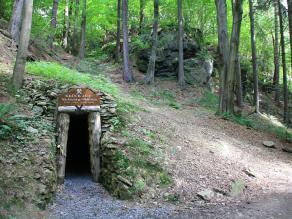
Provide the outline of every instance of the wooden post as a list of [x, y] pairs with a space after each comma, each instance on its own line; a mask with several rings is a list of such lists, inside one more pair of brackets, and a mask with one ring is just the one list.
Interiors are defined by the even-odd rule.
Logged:
[[90, 153], [91, 173], [93, 181], [98, 182], [98, 180], [100, 173], [100, 148], [101, 128], [101, 122], [100, 113], [98, 112], [90, 112], [88, 117], [89, 131], [89, 139]]
[[58, 126], [57, 124], [58, 129], [57, 150], [57, 179], [59, 184], [63, 184], [64, 183], [65, 173], [66, 162], [67, 146], [68, 134], [70, 119], [70, 115], [65, 113], [60, 113], [58, 117]]

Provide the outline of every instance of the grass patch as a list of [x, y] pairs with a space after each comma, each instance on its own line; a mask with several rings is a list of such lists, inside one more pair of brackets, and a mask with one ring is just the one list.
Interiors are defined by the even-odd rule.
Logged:
[[165, 104], [175, 109], [180, 109], [182, 108], [181, 104], [178, 103], [176, 99], [176, 96], [174, 92], [169, 90], [161, 90], [163, 91], [152, 90], [150, 95], [151, 101], [154, 104]]
[[218, 109], [218, 103], [219, 101], [217, 96], [210, 91], [206, 90], [201, 98], [200, 100], [199, 98], [198, 104], [203, 107], [214, 112], [216, 112]]
[[108, 79], [102, 74], [98, 72], [94, 75], [89, 73], [81, 73], [76, 70], [68, 68], [56, 63], [50, 62], [45, 62], [42, 61], [38, 62], [28, 62], [26, 65], [26, 71], [30, 74], [53, 80], [72, 85], [81, 85], [89, 87], [93, 89], [101, 91], [107, 94], [113, 96], [117, 104], [117, 118], [112, 119], [112, 131], [121, 130], [124, 126], [131, 113], [135, 111], [141, 110], [140, 108], [124, 98], [122, 93], [119, 88], [115, 85]]
[[[266, 114], [253, 114], [249, 116], [245, 115], [238, 116], [234, 115], [226, 114], [222, 114], [224, 115], [220, 115], [223, 119], [231, 121], [234, 123], [258, 130], [268, 132], [274, 134], [279, 137], [286, 140], [291, 141], [292, 141], [292, 130], [287, 128], [274, 117]], [[218, 98], [216, 95], [209, 91], [205, 91], [203, 96], [198, 102], [199, 105], [215, 113], [218, 109]]]
[[50, 62], [45, 62], [41, 61], [39, 62], [28, 62], [26, 65], [26, 71], [29, 73], [34, 75], [56, 80], [74, 85], [84, 85], [89, 87], [93, 89], [96, 89], [116, 97], [120, 94], [118, 87], [113, 84], [106, 78], [102, 74], [97, 75], [93, 75], [88, 73], [81, 73], [75, 70], [68, 68], [56, 63]]

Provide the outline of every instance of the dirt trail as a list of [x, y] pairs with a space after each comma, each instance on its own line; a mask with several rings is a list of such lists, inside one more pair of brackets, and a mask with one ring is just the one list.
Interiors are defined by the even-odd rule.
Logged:
[[[111, 197], [97, 184], [92, 183], [88, 178], [67, 179], [64, 189], [56, 194], [55, 202], [49, 208], [51, 218], [190, 218], [292, 218], [292, 213], [290, 208], [292, 199], [292, 155], [280, 150], [288, 144], [273, 135], [253, 130], [219, 118], [202, 108], [185, 106], [181, 109], [177, 110], [167, 106], [156, 105], [146, 99], [135, 100], [144, 110], [136, 113], [130, 129], [135, 131], [137, 135], [143, 135], [143, 129], [155, 133], [156, 138], [153, 142], [153, 146], [161, 151], [165, 161], [163, 165], [169, 172], [174, 180], [174, 184], [171, 188], [155, 191], [160, 198], [151, 200], [151, 194], [147, 194], [139, 201], [143, 204], [119, 201]], [[109, 71], [111, 79], [123, 90], [124, 94], [130, 97], [131, 90], [139, 91], [143, 95], [151, 90], [142, 85], [137, 84], [130, 86], [122, 81], [121, 72], [111, 71], [110, 67]], [[176, 83], [159, 83], [160, 88], [174, 91], [180, 103], [194, 94], [196, 90], [188, 89], [183, 92], [176, 88]], [[243, 193], [236, 197], [232, 197], [228, 195], [231, 185], [239, 180], [244, 181], [245, 189]], [[206, 202], [197, 196], [197, 193], [206, 189], [219, 191], [210, 202]], [[177, 194], [180, 200], [172, 205], [165, 202], [165, 194]], [[262, 144], [263, 141], [275, 141], [276, 149], [265, 148]], [[250, 177], [244, 171], [249, 168], [256, 177]]]
[[[138, 102], [146, 111], [136, 113], [135, 120], [131, 125], [131, 130], [149, 130], [164, 141], [165, 165], [174, 179], [174, 186], [166, 192], [179, 195], [180, 201], [174, 205], [163, 203], [163, 195], [165, 191], [161, 191], [161, 199], [144, 201], [148, 204], [142, 204], [120, 201], [110, 197], [99, 185], [93, 183], [87, 178], [68, 179], [63, 190], [58, 193], [54, 203], [49, 209], [51, 218], [181, 218], [280, 218], [287, 219], [292, 218], [292, 156], [280, 150], [286, 144], [272, 135], [255, 131], [218, 118], [200, 108], [192, 108], [177, 110], [168, 107], [156, 106], [146, 101]], [[228, 193], [231, 183], [240, 179], [245, 182], [246, 188], [243, 194], [238, 197], [233, 198], [229, 196], [217, 194], [211, 202], [204, 202], [197, 196], [197, 192], [206, 189], [216, 189], [224, 193]], [[263, 147], [262, 143], [265, 139], [276, 142], [277, 149], [270, 149]], [[256, 177], [251, 177], [242, 171], [247, 168], [252, 169]]]

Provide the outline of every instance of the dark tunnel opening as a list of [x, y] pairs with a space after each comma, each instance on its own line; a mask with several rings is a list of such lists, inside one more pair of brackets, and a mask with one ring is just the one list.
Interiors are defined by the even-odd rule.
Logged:
[[88, 119], [88, 114], [71, 114], [70, 117], [70, 122], [69, 129], [67, 146], [66, 169], [66, 177], [75, 176], [90, 176], [90, 163], [89, 142]]

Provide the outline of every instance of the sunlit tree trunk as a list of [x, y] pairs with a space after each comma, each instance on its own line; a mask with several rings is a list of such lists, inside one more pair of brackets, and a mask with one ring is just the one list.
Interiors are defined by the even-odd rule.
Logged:
[[85, 55], [86, 41], [86, 15], [87, 1], [85, 0], [83, 0], [82, 13], [81, 31], [81, 40], [79, 52], [79, 58], [83, 59]]
[[278, 5], [279, 4], [275, 3], [274, 8], [274, 30], [275, 34], [274, 39], [274, 79], [273, 83], [275, 88], [275, 100], [278, 104], [280, 101], [280, 96], [279, 77], [279, 73], [280, 69], [279, 60], [279, 30], [278, 9]]
[[156, 55], [158, 36], [158, 31], [159, 13], [159, 0], [154, 0], [154, 15], [153, 28], [152, 45], [152, 49], [150, 59], [149, 61], [147, 73], [145, 77], [145, 84], [150, 84], [154, 83], [155, 67], [156, 59]]
[[259, 100], [258, 81], [258, 72], [257, 63], [256, 44], [255, 36], [254, 23], [254, 11], [253, 0], [249, 0], [249, 4], [250, 20], [250, 33], [252, 52], [252, 57], [253, 75], [254, 93], [254, 100], [255, 112], [258, 113], [259, 111]]
[[227, 93], [227, 106], [226, 113], [234, 114], [234, 99], [235, 85], [236, 63], [237, 56], [239, 51], [240, 35], [242, 16], [243, 11], [242, 10], [242, 6], [243, 0], [233, 0], [233, 17], [232, 30], [230, 42], [230, 50], [228, 62], [227, 77], [227, 82], [226, 87], [228, 92]]
[[24, 0], [23, 11], [23, 17], [21, 25], [21, 31], [20, 35], [18, 51], [17, 52], [16, 61], [14, 66], [13, 75], [12, 81], [15, 88], [17, 90], [21, 88], [23, 83], [25, 66], [28, 48], [30, 38], [31, 28], [32, 18], [33, 4], [33, 0]]
[[220, 78], [219, 99], [219, 112], [221, 113], [225, 113], [227, 108], [226, 103], [227, 105], [227, 88], [226, 90], [227, 76], [228, 63], [229, 51], [228, 32], [227, 23], [227, 9], [226, 0], [216, 0], [217, 22], [218, 30], [218, 41], [220, 66], [219, 69], [220, 74], [219, 78]]
[[241, 72], [240, 57], [239, 53], [237, 56], [236, 63], [236, 86], [237, 90], [236, 88], [237, 100], [237, 105], [240, 109], [243, 108], [243, 94], [242, 87]]
[[16, 43], [18, 46], [20, 33], [21, 24], [22, 14], [23, 4], [24, 0], [15, 0], [14, 3], [13, 11], [12, 16], [11, 18], [9, 27], [12, 38]]
[[144, 13], [146, 0], [140, 0], [140, 5], [139, 20], [139, 32], [141, 33], [143, 29], [144, 20], [145, 16], [145, 11]]
[[285, 45], [284, 30], [283, 17], [282, 13], [283, 13], [281, 2], [282, 1], [278, 0], [278, 8], [280, 25], [280, 29], [281, 45], [282, 58], [283, 76], [283, 84], [284, 102], [284, 122], [287, 123], [288, 123], [288, 93], [287, 76], [286, 57], [285, 49]]
[[[291, 58], [292, 56], [292, 0], [287, 0], [288, 6], [288, 13], [289, 29], [289, 35], [290, 37], [289, 36], [290, 42], [290, 48]], [[290, 59], [291, 63], [291, 68], [292, 66], [292, 58]]]
[[185, 86], [184, 66], [184, 59], [183, 46], [184, 48], [183, 41], [183, 21], [182, 4], [182, 0], [177, 0], [178, 16], [178, 30], [179, 28], [178, 35], [178, 39], [179, 51], [178, 58], [179, 62], [178, 73], [178, 82], [181, 88], [184, 88]]
[[52, 16], [51, 21], [52, 34], [51, 37], [50, 48], [53, 49], [53, 44], [55, 39], [55, 35], [57, 24], [57, 20], [58, 6], [59, 0], [53, 0]]
[[75, 3], [75, 7], [74, 22], [74, 26], [72, 38], [72, 53], [73, 55], [77, 55], [78, 53], [78, 29], [79, 13], [79, 0], [76, 0]]
[[117, 0], [117, 26], [116, 43], [116, 48], [115, 61], [117, 62], [119, 61], [120, 53], [120, 45], [121, 41], [120, 43], [121, 33], [121, 0]]
[[69, 27], [69, 0], [66, 0], [66, 3], [64, 13], [64, 22], [63, 37], [63, 46], [66, 50], [68, 47], [68, 43]]
[[133, 74], [132, 70], [130, 66], [129, 54], [128, 39], [128, 0], [123, 0], [122, 9], [123, 29], [123, 58], [124, 68], [123, 77], [126, 82], [132, 82], [134, 81]]

